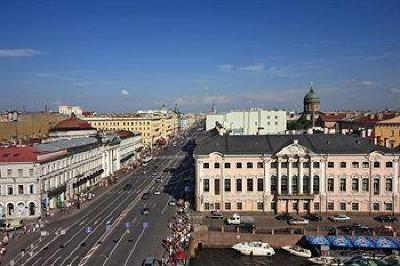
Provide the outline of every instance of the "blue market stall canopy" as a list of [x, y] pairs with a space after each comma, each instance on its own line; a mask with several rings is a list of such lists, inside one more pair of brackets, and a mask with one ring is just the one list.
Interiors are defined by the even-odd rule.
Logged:
[[354, 236], [348, 238], [355, 249], [356, 248], [375, 248], [375, 246], [372, 240], [365, 236]]
[[344, 236], [341, 235], [335, 236], [330, 235], [325, 238], [329, 241], [329, 245], [334, 248], [353, 248], [351, 241]]
[[394, 249], [398, 248], [398, 244], [390, 239], [385, 237], [376, 237], [376, 238], [372, 240], [376, 248], [381, 249]]
[[328, 245], [330, 244], [328, 240], [323, 236], [319, 235], [307, 235], [306, 238], [305, 238], [308, 243], [308, 244], [313, 245]]

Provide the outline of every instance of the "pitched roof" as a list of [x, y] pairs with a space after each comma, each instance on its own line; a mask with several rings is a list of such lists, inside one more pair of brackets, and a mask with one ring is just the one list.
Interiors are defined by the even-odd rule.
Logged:
[[202, 155], [207, 155], [213, 152], [218, 152], [224, 154], [275, 154], [285, 147], [297, 140], [299, 144], [309, 149], [313, 152], [319, 154], [367, 154], [373, 151], [379, 151], [391, 153], [396, 151], [392, 149], [374, 145], [366, 139], [355, 136], [351, 136], [336, 134], [314, 134], [312, 135], [255, 135], [233, 136], [226, 135], [224, 136], [214, 136], [205, 140], [198, 144], [195, 150], [195, 154]]
[[61, 121], [55, 126], [54, 130], [56, 131], [60, 131], [79, 130], [94, 130], [88, 122], [83, 120], [79, 119], [72, 113], [71, 117], [68, 119]]
[[378, 122], [378, 124], [389, 124], [400, 123], [400, 116], [396, 116], [396, 117]]
[[346, 118], [346, 114], [342, 113], [336, 114], [322, 113], [319, 115], [319, 119], [324, 122], [334, 122], [342, 120], [345, 118]]

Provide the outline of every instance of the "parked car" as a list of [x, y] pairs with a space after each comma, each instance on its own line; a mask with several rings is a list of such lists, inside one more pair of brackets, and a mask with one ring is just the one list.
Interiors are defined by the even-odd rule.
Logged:
[[288, 220], [288, 224], [293, 225], [305, 225], [309, 224], [309, 220], [302, 218], [295, 218]]
[[172, 199], [168, 202], [169, 207], [170, 206], [176, 206], [176, 201]]
[[294, 218], [295, 217], [290, 214], [286, 213], [283, 214], [281, 214], [275, 217], [276, 219], [281, 220], [289, 220]]
[[310, 221], [320, 221], [322, 220], [322, 216], [317, 214], [308, 214], [302, 217]]
[[145, 207], [144, 207], [141, 212], [142, 215], [146, 215], [149, 214], [150, 210], [149, 208]]
[[390, 223], [398, 222], [398, 218], [393, 215], [382, 215], [378, 216], [374, 218], [376, 221], [383, 222], [392, 222]]
[[339, 214], [334, 216], [328, 217], [328, 219], [334, 222], [345, 222], [350, 221], [351, 218], [348, 216], [344, 214]]
[[208, 218], [215, 219], [223, 219], [224, 217], [223, 218], [223, 213], [221, 211], [217, 210], [212, 210], [214, 211], [211, 211], [209, 216], [207, 216]]
[[155, 179], [156, 182], [160, 182], [161, 183], [162, 182], [162, 178], [159, 177]]
[[153, 194], [156, 195], [160, 195], [161, 194], [160, 189], [159, 191], [158, 189], [154, 191]]

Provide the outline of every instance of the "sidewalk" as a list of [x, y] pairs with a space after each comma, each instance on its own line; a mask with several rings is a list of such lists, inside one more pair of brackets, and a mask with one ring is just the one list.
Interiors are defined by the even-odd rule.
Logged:
[[[99, 186], [99, 183], [88, 191], [95, 194], [95, 197], [91, 200], [87, 200], [81, 204], [81, 208], [79, 210], [74, 206], [68, 209], [61, 210], [57, 209], [49, 216], [41, 218], [44, 226], [33, 232], [24, 234], [22, 229], [18, 230], [15, 239], [10, 238], [7, 245], [6, 244], [7, 251], [4, 257], [0, 257], [0, 265], [6, 265], [10, 260], [15, 258], [23, 251], [27, 252], [31, 249], [31, 245], [39, 241], [41, 231], [56, 232], [56, 230], [60, 228], [60, 224], [70, 219], [72, 219], [79, 214], [85, 211], [104, 197], [107, 193], [109, 191], [129, 176], [134, 175], [139, 171], [143, 171], [141, 167], [126, 171], [117, 176], [117, 180], [115, 183], [104, 186]], [[37, 223], [37, 219], [28, 223], [29, 224]], [[25, 248], [29, 248], [26, 251]]]

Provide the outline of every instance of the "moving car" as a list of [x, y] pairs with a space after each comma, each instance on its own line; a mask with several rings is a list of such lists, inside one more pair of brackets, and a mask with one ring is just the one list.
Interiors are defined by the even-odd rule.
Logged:
[[162, 178], [158, 177], [157, 179], [156, 177], [156, 182], [160, 182], [161, 183], [162, 182]]
[[334, 216], [328, 217], [328, 219], [334, 222], [345, 222], [350, 221], [351, 218], [348, 216], [344, 214], [339, 214]]
[[281, 220], [289, 220], [294, 218], [291, 214], [285, 213], [280, 215], [279, 215], [275, 217], [276, 219]]
[[398, 218], [393, 215], [382, 215], [378, 216], [374, 218], [376, 221], [383, 222], [392, 222], [390, 223], [398, 222]]
[[161, 191], [160, 193], [160, 190], [156, 190], [152, 193], [155, 195], [160, 195]]
[[144, 207], [141, 212], [142, 215], [146, 215], [149, 214], [150, 210], [149, 208], [145, 207]]
[[143, 194], [141, 198], [143, 200], [148, 200], [150, 197], [150, 193], [147, 192]]
[[169, 207], [170, 206], [176, 206], [176, 201], [172, 199], [168, 202]]
[[309, 221], [307, 219], [301, 218], [294, 218], [289, 220], [288, 219], [288, 224], [293, 225], [305, 225], [309, 224]]
[[144, 261], [143, 259], [142, 266], [152, 266], [161, 265], [159, 261], [159, 260], [154, 257], [147, 257]]
[[322, 216], [317, 214], [308, 214], [302, 217], [310, 221], [320, 221], [322, 220]]

